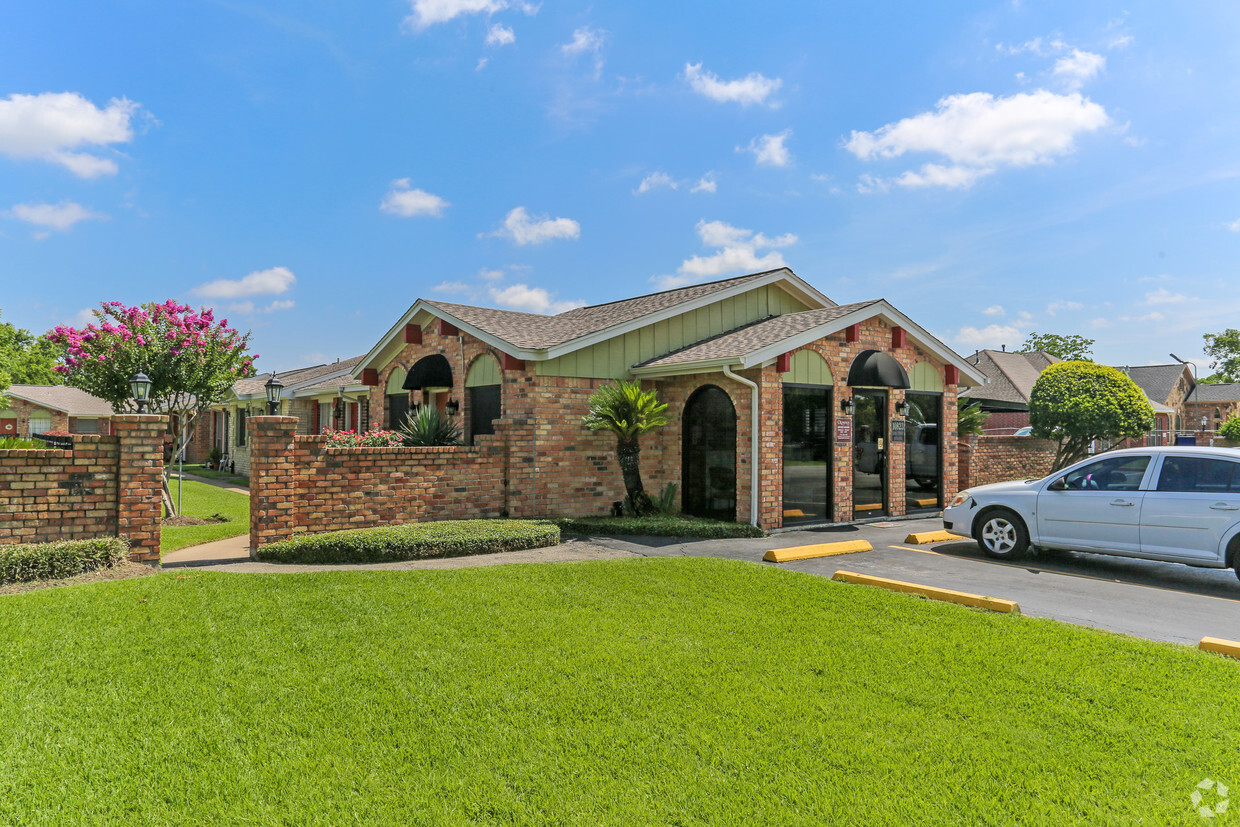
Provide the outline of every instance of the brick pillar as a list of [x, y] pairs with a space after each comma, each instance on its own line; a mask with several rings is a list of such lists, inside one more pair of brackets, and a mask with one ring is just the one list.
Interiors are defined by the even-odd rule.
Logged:
[[[904, 516], [907, 512], [906, 451], [906, 440], [891, 440], [890, 425], [896, 418], [896, 406], [905, 399], [905, 392], [893, 388], [888, 394], [886, 418], [888, 425], [888, 441], [886, 453], [887, 460], [888, 516]], [[904, 419], [905, 427], [908, 428], [908, 422]]]
[[782, 488], [783, 482], [782, 456], [783, 442], [783, 393], [782, 376], [773, 365], [762, 369], [757, 378], [760, 398], [759, 489], [758, 524], [763, 528], [770, 529], [782, 526], [783, 516]]
[[118, 442], [117, 501], [117, 534], [128, 540], [131, 547], [130, 560], [158, 564], [160, 558], [161, 519], [164, 440], [168, 422], [168, 416], [145, 414], [122, 414], [114, 417], [113, 422]]
[[294, 526], [294, 439], [298, 418], [285, 416], [256, 416], [248, 419], [247, 424], [250, 441], [250, 549], [255, 550], [263, 545], [290, 536]]

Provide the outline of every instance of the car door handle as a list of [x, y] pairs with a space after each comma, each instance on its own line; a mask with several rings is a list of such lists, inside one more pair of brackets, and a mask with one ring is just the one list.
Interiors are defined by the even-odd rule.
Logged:
[[1220, 502], [1211, 506], [1211, 509], [1216, 510], [1235, 511], [1240, 509], [1240, 505], [1231, 504]]
[[1114, 500], [1110, 503], [1112, 506], [1125, 507], [1132, 507], [1136, 505], [1136, 503], [1132, 501], [1122, 500]]

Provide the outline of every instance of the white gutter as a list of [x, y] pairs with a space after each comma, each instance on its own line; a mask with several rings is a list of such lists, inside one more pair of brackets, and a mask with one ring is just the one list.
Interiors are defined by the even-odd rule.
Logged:
[[759, 458], [759, 392], [758, 385], [752, 381], [733, 373], [728, 365], [724, 365], [721, 372], [729, 378], [749, 387], [751, 391], [751, 524], [758, 528], [758, 510]]

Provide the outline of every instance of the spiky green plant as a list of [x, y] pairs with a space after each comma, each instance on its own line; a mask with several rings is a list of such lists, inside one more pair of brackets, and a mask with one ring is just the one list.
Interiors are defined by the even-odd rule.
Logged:
[[982, 411], [980, 401], [967, 404], [961, 404], [958, 409], [957, 424], [958, 437], [962, 438], [974, 434], [981, 435], [986, 421], [991, 416], [989, 412]]
[[461, 428], [458, 421], [445, 415], [434, 405], [423, 405], [416, 410], [406, 415], [405, 421], [398, 429], [404, 445], [416, 447], [461, 445]]
[[591, 431], [606, 430], [614, 434], [617, 440], [617, 457], [622, 472], [628, 500], [637, 516], [652, 513], [656, 508], [644, 490], [640, 472], [640, 436], [667, 423], [667, 405], [658, 401], [656, 390], [644, 391], [638, 381], [627, 381], [621, 379], [597, 389], [589, 401], [590, 409], [581, 422]]

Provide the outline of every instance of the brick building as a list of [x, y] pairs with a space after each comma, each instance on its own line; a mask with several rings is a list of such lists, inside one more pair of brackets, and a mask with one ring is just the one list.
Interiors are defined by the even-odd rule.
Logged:
[[961, 403], [980, 402], [981, 409], [989, 414], [983, 432], [988, 436], [1010, 436], [1029, 424], [1029, 398], [1033, 387], [1043, 370], [1061, 359], [1044, 352], [1011, 352], [986, 349], [975, 352], [968, 360], [987, 379], [984, 385], [961, 390]]
[[9, 399], [8, 407], [0, 411], [0, 437], [13, 436], [28, 438], [32, 435], [52, 431], [80, 434], [110, 434], [114, 412], [111, 404], [80, 389], [61, 385], [37, 385], [15, 384], [3, 392]]
[[[625, 493], [614, 455], [614, 437], [581, 426], [592, 391], [615, 378], [638, 378], [669, 404], [669, 425], [643, 438], [641, 469], [649, 492], [677, 482], [683, 510], [689, 514], [753, 522], [764, 527], [836, 522], [939, 508], [956, 485], [956, 393], [983, 381], [983, 374], [883, 299], [840, 306], [785, 268], [543, 316], [421, 299], [405, 312], [367, 355], [354, 362], [342, 403], [362, 427], [393, 427], [416, 405], [433, 405], [461, 418], [467, 446], [479, 441], [498, 451], [490, 435], [502, 431], [503, 461], [484, 472], [500, 474], [510, 516], [606, 514]], [[297, 412], [299, 431], [316, 430], [296, 401], [319, 382], [295, 388], [285, 412]]]

